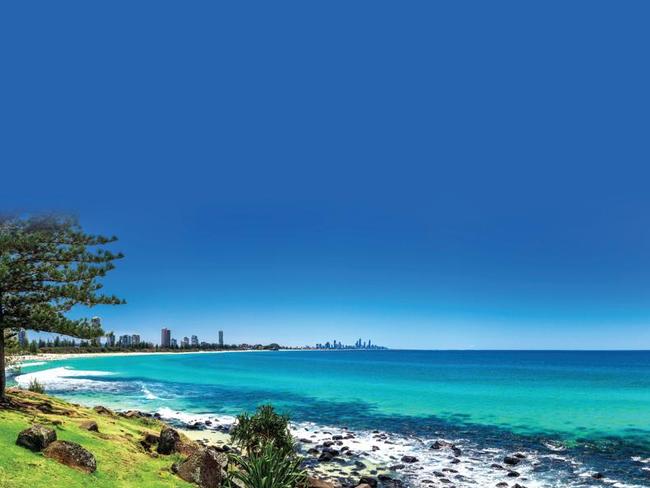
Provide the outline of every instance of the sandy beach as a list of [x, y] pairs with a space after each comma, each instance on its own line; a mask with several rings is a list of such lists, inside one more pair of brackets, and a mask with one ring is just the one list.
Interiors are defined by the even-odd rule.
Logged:
[[237, 350], [207, 351], [200, 350], [196, 351], [184, 351], [172, 352], [166, 351], [158, 352], [154, 351], [150, 352], [139, 351], [133, 352], [117, 352], [95, 353], [46, 353], [23, 355], [19, 355], [15, 356], [18, 365], [30, 362], [45, 361], [49, 362], [52, 361], [83, 358], [102, 357], [138, 356], [149, 355], [176, 355], [199, 354], [214, 354], [235, 353], [264, 352], [256, 350]]

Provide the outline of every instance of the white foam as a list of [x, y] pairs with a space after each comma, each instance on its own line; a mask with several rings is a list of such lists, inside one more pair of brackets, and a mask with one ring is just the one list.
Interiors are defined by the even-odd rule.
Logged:
[[45, 361], [38, 361], [36, 362], [29, 362], [21, 363], [20, 362], [19, 367], [26, 367], [41, 366], [47, 364]]
[[189, 425], [196, 423], [201, 423], [205, 424], [207, 420], [212, 425], [207, 425], [207, 429], [215, 429], [219, 427], [228, 427], [234, 424], [236, 420], [236, 417], [225, 415], [200, 414], [177, 411], [167, 407], [161, 407], [156, 412], [165, 420], [177, 421]]
[[69, 367], [58, 367], [30, 373], [18, 375], [15, 380], [21, 388], [27, 388], [32, 381], [36, 380], [45, 387], [46, 390], [65, 391], [79, 390], [100, 391], [118, 391], [124, 386], [117, 382], [93, 380], [87, 377], [100, 377], [113, 375], [113, 373], [104, 371], [80, 370], [76, 370]]

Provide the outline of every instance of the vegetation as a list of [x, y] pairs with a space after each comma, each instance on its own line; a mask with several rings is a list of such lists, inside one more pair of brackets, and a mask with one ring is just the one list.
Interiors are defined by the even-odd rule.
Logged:
[[[301, 459], [288, 453], [284, 450], [276, 447], [272, 441], [262, 447], [260, 451], [250, 455], [246, 458], [234, 455], [230, 458], [237, 465], [237, 470], [232, 472], [232, 478], [237, 480], [247, 488], [293, 488], [307, 486], [307, 477], [305, 472], [301, 467]], [[239, 486], [231, 481], [229, 486]]]
[[245, 449], [248, 454], [252, 455], [260, 453], [267, 444], [272, 444], [275, 450], [278, 450], [284, 453], [292, 453], [294, 450], [293, 440], [289, 430], [289, 420], [288, 416], [278, 414], [271, 405], [263, 405], [258, 407], [257, 411], [253, 416], [245, 412], [237, 417], [237, 422], [231, 432], [231, 438], [234, 443]]
[[33, 378], [30, 382], [28, 386], [28, 390], [32, 392], [43, 394], [45, 390], [43, 385], [35, 378]]
[[4, 399], [6, 383], [5, 372], [6, 341], [13, 340], [20, 328], [63, 334], [69, 336], [90, 339], [103, 335], [101, 327], [84, 319], [73, 320], [65, 316], [73, 306], [81, 304], [90, 307], [100, 304], [119, 304], [124, 303], [120, 298], [99, 293], [102, 286], [98, 281], [114, 268], [113, 261], [122, 257], [122, 253], [115, 254], [102, 247], [117, 239], [84, 233], [75, 218], [52, 216], [38, 217], [0, 216], [0, 400]]
[[[289, 430], [289, 416], [278, 414], [271, 405], [264, 405], [259, 407], [253, 416], [245, 413], [238, 416], [236, 425], [231, 431], [231, 440], [245, 450], [247, 457], [234, 455], [230, 458], [237, 469], [232, 472], [232, 478], [247, 488], [295, 488], [305, 486], [307, 478], [305, 471], [301, 467], [301, 459], [295, 454], [293, 439]], [[232, 479], [231, 486], [237, 486]]]
[[[95, 488], [196, 488], [175, 475], [170, 469], [171, 464], [184, 458], [177, 453], [169, 456], [153, 457], [142, 449], [139, 443], [145, 433], [158, 434], [163, 425], [152, 419], [130, 418], [119, 416], [101, 415], [93, 410], [73, 405], [53, 397], [30, 392], [25, 390], [8, 389], [6, 408], [0, 408], [0, 488], [49, 487], [84, 488], [91, 486]], [[78, 443], [93, 453], [97, 460], [97, 472], [90, 474], [83, 473], [15, 444], [18, 433], [36, 422], [55, 429], [59, 439]], [[83, 421], [97, 421], [100, 433], [87, 431], [79, 426]]]

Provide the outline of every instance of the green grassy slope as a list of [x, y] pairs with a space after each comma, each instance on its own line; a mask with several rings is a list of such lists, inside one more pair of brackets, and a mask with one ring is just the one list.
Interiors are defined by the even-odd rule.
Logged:
[[[140, 488], [163, 487], [192, 487], [169, 471], [172, 463], [180, 459], [177, 455], [154, 457], [144, 451], [139, 442], [145, 432], [159, 433], [161, 424], [153, 420], [102, 415], [92, 410], [67, 403], [52, 397], [18, 390], [11, 390], [9, 396], [13, 404], [13, 408], [0, 408], [0, 488], [39, 488], [136, 487]], [[36, 422], [55, 428], [59, 440], [76, 441], [95, 455], [97, 462], [97, 471], [92, 474], [85, 474], [46, 458], [40, 453], [34, 453], [15, 444], [18, 433]], [[100, 433], [90, 432], [80, 428], [79, 424], [87, 419], [98, 422]]]

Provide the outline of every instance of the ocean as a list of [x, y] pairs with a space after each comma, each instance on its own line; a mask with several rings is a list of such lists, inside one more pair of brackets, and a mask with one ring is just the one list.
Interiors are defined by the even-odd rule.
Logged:
[[[236, 414], [268, 402], [290, 415], [302, 452], [333, 436], [341, 437], [339, 447], [348, 446], [349, 462], [359, 472], [383, 473], [410, 486], [436, 486], [444, 478], [456, 486], [494, 486], [501, 481], [528, 487], [650, 486], [650, 352], [498, 351], [298, 351], [89, 357], [27, 364], [13, 381], [25, 386], [34, 375], [44, 383], [48, 392], [83, 404], [157, 412], [165, 418], [177, 422], [209, 421], [214, 430], [231, 424]], [[517, 453], [524, 459], [515, 468], [503, 464], [503, 457]], [[402, 462], [403, 456], [415, 456], [417, 462]]]

